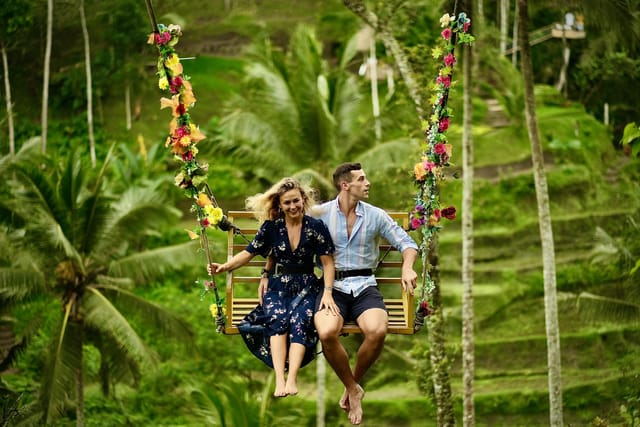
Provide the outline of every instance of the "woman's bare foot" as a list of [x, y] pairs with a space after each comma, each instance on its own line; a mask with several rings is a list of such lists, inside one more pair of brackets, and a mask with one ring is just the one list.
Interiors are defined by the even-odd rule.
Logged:
[[348, 394], [349, 404], [349, 419], [353, 425], [359, 425], [362, 421], [363, 415], [362, 404], [362, 400], [365, 394], [365, 392], [361, 386], [357, 384], [355, 391]]
[[276, 386], [273, 395], [275, 397], [285, 397], [289, 394], [286, 391], [286, 385], [284, 380], [276, 380]]
[[348, 412], [350, 408], [349, 407], [349, 395], [346, 388], [345, 389], [342, 396], [339, 401], [339, 405], [344, 411]]

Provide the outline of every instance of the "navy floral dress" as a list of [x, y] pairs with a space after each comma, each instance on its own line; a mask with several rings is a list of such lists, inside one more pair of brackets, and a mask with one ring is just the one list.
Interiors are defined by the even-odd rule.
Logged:
[[[314, 273], [294, 274], [276, 274], [270, 276], [267, 290], [264, 295], [262, 306], [258, 305], [239, 325], [240, 333], [250, 351], [267, 365], [273, 369], [270, 347], [270, 336], [288, 334], [288, 343], [296, 343], [304, 345], [306, 349], [302, 364], [304, 366], [314, 359], [318, 337], [313, 322], [315, 302], [321, 286]], [[307, 266], [311, 272], [315, 263], [321, 255], [333, 255], [334, 246], [327, 228], [322, 221], [305, 215], [303, 219], [300, 241], [296, 249], [291, 249], [284, 218], [265, 221], [246, 250], [251, 253], [264, 256], [273, 255], [277, 264], [287, 267], [302, 269]], [[303, 296], [291, 311], [291, 304], [299, 294]]]

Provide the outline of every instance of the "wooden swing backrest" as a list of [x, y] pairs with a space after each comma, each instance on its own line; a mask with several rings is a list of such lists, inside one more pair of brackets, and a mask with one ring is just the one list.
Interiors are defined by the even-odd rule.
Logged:
[[[375, 273], [379, 287], [384, 296], [384, 300], [389, 313], [388, 332], [394, 334], [414, 334], [414, 300], [412, 295], [404, 292], [401, 282], [401, 257], [397, 250], [385, 242], [380, 242], [380, 249], [381, 261]], [[227, 273], [226, 282], [226, 316], [225, 334], [238, 334], [237, 324], [258, 304], [257, 290], [260, 279], [260, 273], [265, 264], [265, 259], [261, 257], [255, 257], [247, 265]], [[228, 232], [228, 259], [247, 247], [247, 242], [252, 240], [258, 230], [259, 226], [252, 213], [247, 211], [228, 211], [228, 219], [237, 227], [238, 233], [232, 227]], [[408, 229], [409, 215], [405, 212], [388, 212], [404, 229]], [[345, 324], [342, 330], [342, 334], [361, 333], [360, 329], [353, 321]], [[318, 277], [322, 274], [318, 271]]]

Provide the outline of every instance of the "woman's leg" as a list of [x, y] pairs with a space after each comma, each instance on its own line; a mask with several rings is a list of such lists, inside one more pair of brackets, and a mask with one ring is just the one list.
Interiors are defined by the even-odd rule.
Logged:
[[289, 370], [286, 382], [285, 390], [288, 395], [295, 395], [298, 393], [297, 382], [297, 375], [303, 360], [305, 354], [306, 348], [302, 344], [296, 343], [291, 343], [289, 350]]
[[276, 397], [283, 397], [287, 395], [285, 377], [285, 363], [287, 355], [286, 341], [287, 335], [283, 334], [281, 335], [275, 335], [270, 337], [271, 354], [275, 373], [275, 390], [273, 394]]

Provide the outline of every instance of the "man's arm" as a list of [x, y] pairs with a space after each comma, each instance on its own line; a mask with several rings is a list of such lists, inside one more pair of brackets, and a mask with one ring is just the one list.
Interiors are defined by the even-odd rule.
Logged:
[[414, 289], [417, 285], [417, 274], [413, 267], [418, 255], [418, 250], [411, 248], [406, 248], [402, 253], [402, 283], [405, 291], [412, 295], [414, 294]]

